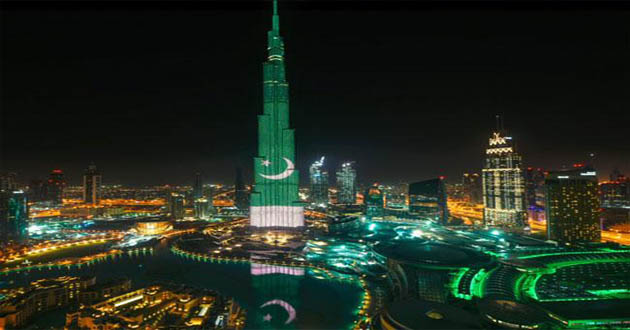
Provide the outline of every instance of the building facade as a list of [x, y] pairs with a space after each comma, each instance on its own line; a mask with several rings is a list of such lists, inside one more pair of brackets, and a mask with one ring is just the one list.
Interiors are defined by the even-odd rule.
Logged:
[[27, 232], [28, 208], [27, 197], [26, 193], [20, 190], [14, 191], [4, 191], [0, 192], [0, 243], [5, 243], [9, 242], [20, 243], [25, 241], [28, 237]]
[[378, 184], [373, 184], [370, 188], [366, 190], [364, 195], [365, 213], [367, 219], [371, 219], [377, 217], [383, 217], [384, 213], [385, 195], [382, 189], [379, 188]]
[[358, 190], [357, 183], [357, 176], [355, 166], [355, 162], [350, 161], [343, 163], [336, 173], [337, 185], [337, 204], [356, 204], [356, 195]]
[[546, 194], [546, 205], [547, 233], [548, 239], [561, 242], [599, 242], [601, 238], [600, 213], [599, 207], [598, 184], [595, 170], [589, 167], [580, 167], [568, 170], [549, 172], [545, 180]]
[[315, 162], [311, 165], [309, 170], [310, 186], [310, 199], [311, 203], [319, 205], [324, 206], [328, 205], [329, 199], [328, 192], [329, 184], [329, 180], [328, 173], [324, 167], [324, 156], [321, 159]]
[[177, 193], [170, 193], [168, 201], [168, 210], [172, 219], [176, 220], [180, 220], [184, 218], [185, 213], [184, 204], [185, 199], [184, 195]]
[[491, 226], [496, 226], [508, 228], [523, 229], [526, 225], [525, 190], [521, 156], [516, 151], [512, 137], [506, 135], [502, 132], [496, 131], [489, 140], [484, 167], [482, 173], [484, 208], [484, 224]]
[[446, 225], [449, 217], [447, 201], [447, 195], [445, 183], [442, 177], [428, 180], [416, 182], [409, 185], [409, 212], [413, 215], [425, 219], [431, 220]]
[[464, 197], [469, 203], [476, 204], [482, 204], [483, 202], [482, 180], [480, 175], [477, 173], [464, 173], [462, 180], [462, 186]]
[[251, 196], [250, 211], [250, 225], [254, 228], [299, 228], [304, 227], [304, 211], [298, 195], [299, 174], [294, 165], [295, 159], [294, 130], [289, 127], [289, 86], [285, 76], [284, 49], [283, 40], [279, 32], [279, 19], [276, 0], [273, 1], [272, 29], [268, 33], [268, 56], [267, 61], [263, 63], [263, 114], [258, 116], [258, 156], [254, 158], [255, 187]]
[[83, 199], [84, 203], [89, 204], [97, 205], [101, 199], [102, 193], [102, 177], [94, 164], [91, 164], [86, 170], [83, 177]]
[[192, 194], [193, 200], [195, 200], [204, 197], [203, 188], [202, 178], [201, 173], [197, 172], [195, 175], [193, 185], [193, 190]]
[[63, 171], [58, 169], [56, 169], [51, 172], [47, 183], [46, 198], [53, 206], [61, 206], [63, 203], [63, 194], [66, 184]]

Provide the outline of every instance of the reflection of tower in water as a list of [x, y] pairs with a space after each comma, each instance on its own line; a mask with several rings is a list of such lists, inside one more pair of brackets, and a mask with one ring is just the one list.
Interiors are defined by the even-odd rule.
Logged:
[[248, 319], [249, 327], [274, 329], [283, 328], [292, 328], [296, 327], [296, 320], [298, 316], [300, 282], [304, 277], [305, 272], [304, 268], [283, 266], [267, 265], [251, 262], [252, 286], [256, 293], [257, 299], [252, 311]]

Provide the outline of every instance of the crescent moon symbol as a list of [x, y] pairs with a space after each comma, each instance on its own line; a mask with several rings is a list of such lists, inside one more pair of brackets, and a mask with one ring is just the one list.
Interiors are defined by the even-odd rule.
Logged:
[[273, 299], [275, 300], [268, 301], [260, 306], [260, 308], [262, 308], [271, 305], [279, 305], [284, 308], [289, 315], [288, 319], [285, 322], [285, 324], [288, 324], [292, 322], [296, 317], [296, 312], [293, 306], [287, 302], [283, 300], [277, 299]]
[[294, 165], [290, 159], [283, 157], [287, 165], [287, 167], [285, 171], [279, 174], [273, 175], [269, 175], [259, 174], [263, 177], [267, 179], [274, 180], [279, 180], [284, 179], [290, 176], [294, 171]]

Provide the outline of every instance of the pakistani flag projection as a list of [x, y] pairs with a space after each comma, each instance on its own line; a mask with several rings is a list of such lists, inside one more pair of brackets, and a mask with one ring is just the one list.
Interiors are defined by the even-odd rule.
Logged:
[[254, 158], [255, 187], [251, 196], [250, 217], [251, 226], [261, 228], [295, 228], [304, 226], [303, 206], [298, 197], [298, 184], [299, 176], [294, 164], [295, 162], [294, 130], [289, 128], [289, 101], [288, 84], [285, 77], [284, 54], [284, 47], [282, 38], [279, 34], [279, 17], [277, 11], [277, 0], [274, 0], [272, 28], [268, 33], [268, 59], [263, 65], [263, 114], [258, 116], [258, 156]]

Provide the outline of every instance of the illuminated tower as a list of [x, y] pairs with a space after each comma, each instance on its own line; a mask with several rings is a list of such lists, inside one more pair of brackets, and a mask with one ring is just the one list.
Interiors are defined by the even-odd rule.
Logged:
[[294, 130], [289, 128], [289, 87], [285, 77], [284, 54], [284, 47], [282, 39], [279, 33], [279, 17], [277, 11], [277, 0], [273, 1], [273, 9], [272, 28], [268, 33], [268, 56], [267, 61], [263, 63], [263, 114], [258, 116], [258, 156], [254, 158], [255, 187], [251, 196], [250, 213], [250, 223], [253, 228], [295, 228], [304, 226], [303, 206], [298, 197], [298, 185], [299, 175], [294, 166], [295, 159]]
[[26, 193], [20, 190], [13, 191], [0, 191], [0, 244], [8, 242], [24, 242], [27, 238], [27, 230], [28, 208]]
[[310, 199], [312, 203], [325, 206], [327, 205], [329, 200], [328, 191], [328, 172], [324, 168], [324, 156], [321, 159], [315, 162], [311, 165], [309, 170], [310, 182], [310, 194], [311, 198]]
[[83, 199], [85, 203], [90, 204], [98, 204], [101, 197], [101, 187], [102, 177], [94, 164], [91, 164], [85, 172], [83, 178]]
[[354, 167], [354, 162], [344, 162], [336, 173], [338, 194], [337, 201], [338, 204], [355, 204], [356, 200], [357, 186], [356, 171]]
[[518, 229], [524, 229], [526, 220], [524, 182], [521, 156], [516, 152], [512, 137], [506, 135], [500, 124], [489, 140], [489, 145], [486, 151], [485, 165], [482, 171], [484, 210], [484, 221], [486, 225]]
[[548, 239], [563, 242], [597, 242], [601, 241], [600, 208], [597, 177], [595, 170], [589, 167], [576, 167], [575, 169], [550, 172], [545, 179], [546, 198], [547, 228]]

